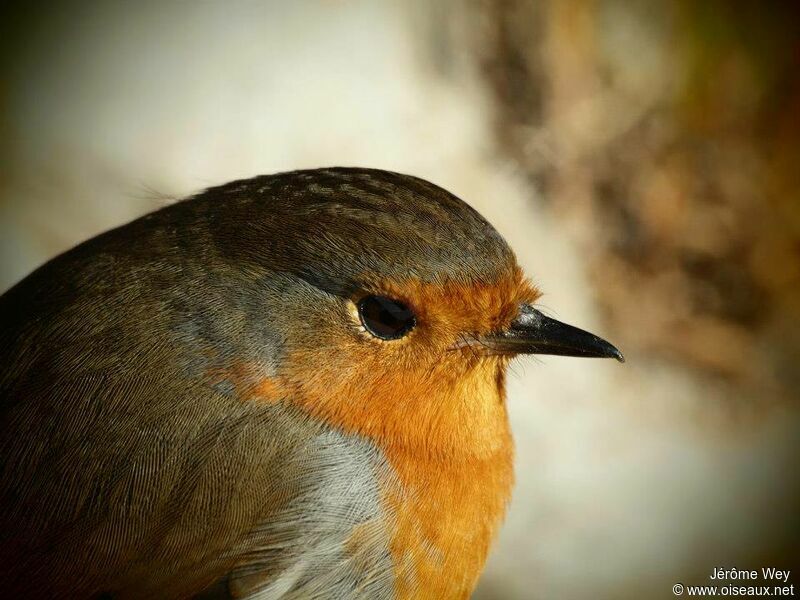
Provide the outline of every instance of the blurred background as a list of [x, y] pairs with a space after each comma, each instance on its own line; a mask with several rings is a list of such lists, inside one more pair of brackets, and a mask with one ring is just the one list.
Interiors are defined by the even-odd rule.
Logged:
[[[444, 186], [478, 208], [505, 236], [545, 295], [541, 302], [549, 314], [599, 333], [623, 349], [628, 364], [547, 357], [514, 364], [508, 402], [517, 444], [517, 486], [508, 517], [475, 599], [671, 598], [673, 583], [705, 584], [713, 568], [800, 567], [800, 163], [800, 4], [777, 2], [571, 0], [231, 2], [53, 2], [44, 7], [2, 5], [0, 29], [0, 292], [75, 243], [207, 186], [262, 173], [329, 165], [361, 165], [412, 173]], [[800, 570], [788, 582], [800, 586]]]

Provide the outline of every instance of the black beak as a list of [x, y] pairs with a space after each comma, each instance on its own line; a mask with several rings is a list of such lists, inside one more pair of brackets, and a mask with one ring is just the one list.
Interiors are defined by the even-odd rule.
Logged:
[[547, 317], [529, 305], [523, 304], [518, 315], [507, 330], [488, 335], [481, 338], [483, 344], [497, 351], [512, 354], [544, 354], [581, 357], [614, 358], [620, 362], [624, 362], [624, 358], [620, 351], [610, 343], [591, 333]]

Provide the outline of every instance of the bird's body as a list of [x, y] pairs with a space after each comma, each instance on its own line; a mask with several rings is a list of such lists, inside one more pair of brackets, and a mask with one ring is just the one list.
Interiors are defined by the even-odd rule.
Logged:
[[[0, 298], [0, 503], [0, 595], [15, 598], [465, 598], [471, 593], [503, 515], [512, 485], [512, 447], [504, 401], [504, 376], [509, 353], [484, 352], [474, 342], [483, 333], [504, 331], [538, 294], [522, 276], [507, 245], [477, 213], [439, 187], [411, 177], [362, 169], [334, 169], [290, 173], [231, 183], [169, 207], [86, 242], [46, 264]], [[385, 311], [365, 316], [363, 298], [414, 310], [401, 337], [371, 335], [372, 329], [395, 324]]]

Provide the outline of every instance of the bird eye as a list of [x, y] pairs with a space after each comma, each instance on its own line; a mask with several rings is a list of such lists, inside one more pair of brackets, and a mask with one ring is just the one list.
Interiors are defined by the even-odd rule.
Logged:
[[393, 340], [405, 336], [416, 324], [415, 314], [403, 303], [386, 297], [371, 295], [360, 300], [357, 305], [360, 319], [364, 327], [374, 336], [384, 340]]

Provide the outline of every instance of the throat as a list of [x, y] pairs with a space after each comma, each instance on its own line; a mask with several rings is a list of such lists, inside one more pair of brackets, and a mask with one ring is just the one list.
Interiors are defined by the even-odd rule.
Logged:
[[476, 584], [482, 570], [492, 542], [501, 524], [513, 484], [513, 445], [507, 427], [501, 442], [491, 454], [466, 460], [442, 459], [399, 451], [387, 456], [398, 478], [384, 487], [387, 505], [394, 517], [394, 529], [390, 546], [395, 568], [398, 598], [468, 598]]
[[[398, 598], [469, 598], [481, 573], [491, 544], [501, 524], [513, 485], [513, 448], [505, 402], [505, 364], [498, 360], [481, 359], [471, 362], [463, 357], [428, 368], [398, 372], [396, 378], [340, 378], [338, 385], [315, 385], [319, 378], [296, 378], [294, 399], [308, 414], [372, 441], [392, 468], [381, 482], [382, 505], [390, 522], [390, 546]], [[328, 383], [337, 381], [336, 377], [324, 378]]]
[[429, 416], [425, 423], [434, 423], [424, 440], [410, 435], [415, 444], [383, 444], [382, 448], [395, 473], [396, 480], [384, 486], [386, 505], [392, 512], [395, 525], [390, 546], [395, 568], [398, 598], [469, 598], [481, 573], [492, 542], [502, 522], [513, 484], [513, 447], [504, 398], [504, 371], [498, 376], [493, 372], [474, 373], [480, 377], [462, 379], [463, 387], [445, 397], [427, 398], [427, 407], [437, 407], [440, 414]]

